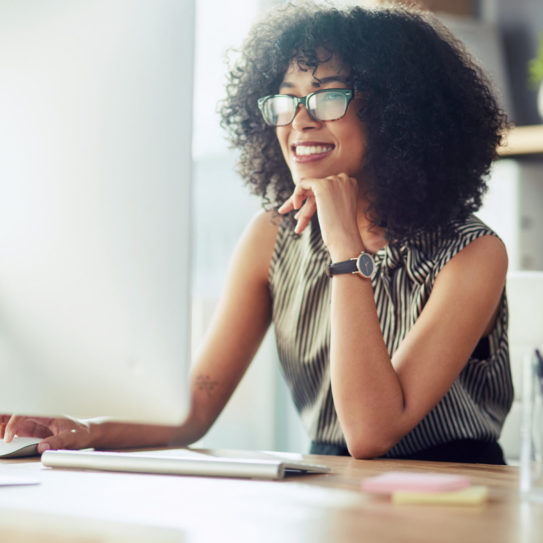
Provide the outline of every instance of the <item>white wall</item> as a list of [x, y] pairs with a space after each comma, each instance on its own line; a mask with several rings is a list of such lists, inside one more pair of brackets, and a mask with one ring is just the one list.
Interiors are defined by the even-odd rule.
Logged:
[[495, 162], [489, 184], [489, 189], [484, 201], [484, 205], [477, 215], [498, 233], [507, 247], [509, 259], [509, 270], [543, 270], [543, 162], [535, 160], [525, 160], [521, 161], [509, 159]]

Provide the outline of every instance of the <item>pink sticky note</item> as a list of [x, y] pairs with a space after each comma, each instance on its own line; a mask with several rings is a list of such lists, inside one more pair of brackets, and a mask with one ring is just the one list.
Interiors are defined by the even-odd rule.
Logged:
[[449, 474], [425, 472], [406, 472], [392, 471], [376, 476], [364, 479], [361, 484], [362, 490], [372, 493], [380, 493], [387, 494], [399, 491], [435, 492], [460, 490], [466, 488], [470, 485], [470, 481], [469, 477], [462, 475]]

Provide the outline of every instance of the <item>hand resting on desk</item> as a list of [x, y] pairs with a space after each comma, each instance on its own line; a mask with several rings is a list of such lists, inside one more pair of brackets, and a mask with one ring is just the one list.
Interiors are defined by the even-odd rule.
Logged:
[[159, 447], [171, 445], [185, 446], [195, 441], [204, 432], [196, 433], [193, 428], [195, 424], [176, 426], [165, 426], [120, 422], [112, 421], [105, 418], [97, 418], [81, 420], [68, 417], [54, 418], [14, 415], [0, 415], [0, 439], [4, 438], [6, 443], [10, 443], [15, 436], [41, 438], [36, 451], [40, 454], [47, 450], [66, 449], [79, 449], [94, 448], [98, 450], [155, 447]]
[[0, 415], [0, 436], [6, 444], [11, 444], [15, 436], [41, 438], [36, 450], [38, 454], [50, 449], [77, 449], [89, 447], [90, 442], [90, 426], [86, 422], [68, 418], [56, 418], [34, 417], [15, 415]]

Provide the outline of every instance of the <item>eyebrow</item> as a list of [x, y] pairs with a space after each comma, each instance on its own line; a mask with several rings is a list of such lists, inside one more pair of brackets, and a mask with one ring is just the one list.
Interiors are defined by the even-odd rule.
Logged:
[[[334, 75], [321, 78], [317, 78], [312, 81], [312, 87], [317, 88], [325, 84], [332, 82], [339, 82], [344, 84], [348, 84], [348, 78], [345, 76], [338, 75]], [[287, 81], [283, 81], [280, 85], [279, 89], [284, 88], [292, 88], [296, 86], [292, 83]]]

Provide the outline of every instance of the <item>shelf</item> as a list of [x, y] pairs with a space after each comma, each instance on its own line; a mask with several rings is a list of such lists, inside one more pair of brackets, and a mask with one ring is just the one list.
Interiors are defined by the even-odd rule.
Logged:
[[543, 125], [538, 125], [514, 127], [507, 135], [505, 139], [505, 145], [500, 146], [498, 149], [499, 156], [503, 157], [543, 153]]

